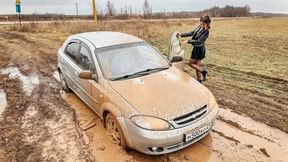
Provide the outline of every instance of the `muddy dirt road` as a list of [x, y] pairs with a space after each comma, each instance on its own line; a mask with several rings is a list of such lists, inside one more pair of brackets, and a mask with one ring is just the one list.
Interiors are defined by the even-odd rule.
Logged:
[[216, 122], [215, 126], [210, 134], [202, 140], [191, 146], [177, 152], [160, 156], [150, 156], [142, 154], [132, 150], [124, 150], [114, 144], [108, 137], [99, 117], [90, 110], [74, 93], [63, 93], [57, 80], [56, 66], [57, 62], [56, 55], [58, 49], [62, 41], [45, 35], [31, 35], [19, 33], [14, 33], [1, 31], [0, 36], [0, 111], [1, 115], [0, 120], [0, 161], [104, 161], [214, 161], [288, 161], [288, 134], [279, 130], [253, 120], [251, 118], [234, 113], [225, 104], [221, 106], [220, 115]]

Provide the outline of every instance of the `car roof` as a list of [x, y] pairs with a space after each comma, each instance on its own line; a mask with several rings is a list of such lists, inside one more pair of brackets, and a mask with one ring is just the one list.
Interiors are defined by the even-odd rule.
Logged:
[[78, 36], [84, 38], [88, 40], [96, 46], [96, 48], [100, 48], [110, 46], [124, 44], [130, 43], [143, 42], [143, 40], [134, 36], [123, 33], [117, 32], [112, 32], [102, 31], [100, 32], [89, 32], [76, 34], [76, 36]]

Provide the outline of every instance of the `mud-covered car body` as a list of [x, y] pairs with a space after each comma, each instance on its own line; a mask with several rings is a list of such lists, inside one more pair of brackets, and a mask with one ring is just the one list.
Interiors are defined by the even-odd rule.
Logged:
[[[205, 87], [173, 64], [150, 45], [141, 39], [126, 34], [114, 32], [92, 32], [73, 35], [68, 38], [58, 52], [58, 69], [64, 80], [70, 88], [96, 113], [105, 121], [105, 117], [109, 113], [113, 114], [119, 123], [128, 147], [147, 154], [155, 155], [167, 153], [175, 151], [190, 145], [199, 140], [209, 133], [218, 113], [218, 106], [211, 92]], [[169, 48], [173, 50], [173, 42]]]

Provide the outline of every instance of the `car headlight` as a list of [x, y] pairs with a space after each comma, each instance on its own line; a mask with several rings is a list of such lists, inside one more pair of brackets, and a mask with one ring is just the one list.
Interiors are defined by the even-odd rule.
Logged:
[[131, 116], [131, 121], [136, 125], [144, 129], [158, 131], [169, 130], [174, 128], [166, 121], [158, 118], [157, 118], [149, 116], [133, 116], [132, 118]]
[[209, 109], [211, 109], [215, 107], [217, 103], [215, 99], [215, 98], [211, 92], [210, 91], [209, 100]]

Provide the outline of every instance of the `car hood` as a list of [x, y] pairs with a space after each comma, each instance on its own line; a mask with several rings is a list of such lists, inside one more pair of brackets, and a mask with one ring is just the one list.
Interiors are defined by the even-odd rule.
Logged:
[[182, 115], [192, 112], [208, 104], [209, 99], [208, 97], [207, 88], [191, 77], [187, 74], [180, 70], [174, 67], [170, 67], [172, 68], [166, 70], [141, 77], [126, 80], [114, 81], [110, 81], [109, 83], [114, 90], [118, 93], [142, 115], [145, 115], [157, 117], [167, 120], [171, 120]]

